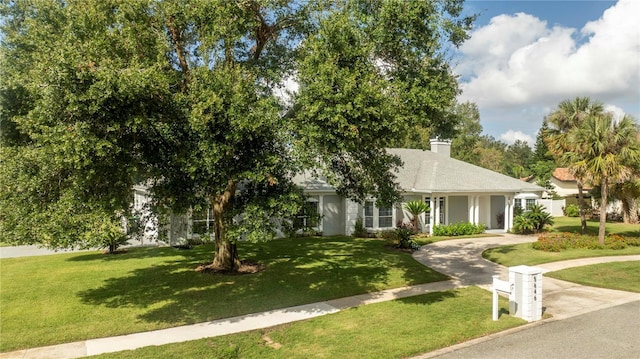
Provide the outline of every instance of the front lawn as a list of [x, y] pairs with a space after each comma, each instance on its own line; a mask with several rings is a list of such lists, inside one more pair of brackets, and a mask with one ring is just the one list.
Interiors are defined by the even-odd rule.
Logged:
[[[602, 256], [635, 255], [640, 254], [640, 247], [634, 246], [622, 249], [586, 249], [580, 248], [568, 249], [557, 252], [549, 252], [533, 249], [531, 243], [509, 245], [489, 249], [483, 252], [483, 257], [489, 260], [506, 266], [525, 265], [533, 265], [551, 262], [581, 258]], [[561, 232], [580, 233], [580, 218], [572, 217], [555, 217], [553, 226], [550, 232]], [[607, 223], [607, 234], [618, 234], [627, 237], [636, 238], [640, 238], [640, 226], [621, 223]], [[589, 234], [597, 235], [599, 223], [596, 221], [587, 221], [587, 229]]]
[[[337, 359], [364, 358], [405, 358], [463, 342], [471, 339], [527, 323], [520, 319], [503, 314], [498, 321], [493, 321], [491, 314], [492, 308], [491, 293], [474, 286], [462, 289], [433, 293], [349, 309], [341, 312], [308, 320], [255, 331], [199, 340], [102, 355], [99, 358], [210, 358], [333, 358]], [[500, 297], [500, 312], [508, 312], [508, 300]]]
[[241, 258], [266, 264], [266, 270], [257, 274], [228, 276], [203, 274], [194, 271], [194, 267], [212, 260], [213, 246], [200, 246], [190, 250], [179, 250], [168, 247], [131, 249], [125, 254], [107, 255], [96, 252], [70, 253], [46, 256], [0, 259], [0, 310], [2, 314], [0, 351], [6, 351], [170, 327], [337, 298], [408, 285], [446, 280], [445, 276], [419, 264], [409, 254], [388, 249], [384, 241], [373, 239], [355, 239], [343, 237], [285, 239], [256, 244], [240, 243], [239, 250]]
[[[556, 232], [563, 232], [580, 233], [581, 229], [580, 217], [568, 217], [564, 216], [562, 217], [554, 217], [554, 224], [551, 228], [551, 231]], [[607, 222], [605, 226], [606, 233], [611, 234], [618, 234], [631, 237], [640, 237], [640, 225], [636, 224], [626, 224], [618, 222]], [[599, 220], [587, 220], [587, 233], [593, 235], [597, 236], [599, 228]]]
[[606, 263], [570, 268], [558, 271], [546, 273], [545, 276], [590, 286], [629, 291], [640, 293], [640, 261], [629, 261], [627, 262], [618, 262]]
[[537, 250], [532, 248], [532, 243], [522, 243], [524, 244], [508, 245], [489, 249], [483, 252], [483, 257], [489, 260], [506, 266], [531, 265], [567, 260], [590, 257], [630, 255], [636, 255], [640, 254], [640, 247], [630, 247], [623, 249], [616, 250], [612, 249], [569, 249], [558, 252], [548, 252]]

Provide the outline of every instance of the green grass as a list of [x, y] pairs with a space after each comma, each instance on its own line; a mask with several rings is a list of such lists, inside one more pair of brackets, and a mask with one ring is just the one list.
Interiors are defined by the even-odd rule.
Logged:
[[606, 263], [570, 268], [545, 274], [545, 276], [590, 286], [621, 290], [636, 292], [640, 293], [640, 261], [629, 261], [627, 262], [618, 262]]
[[2, 313], [0, 351], [5, 351], [164, 328], [337, 298], [402, 286], [445, 280], [445, 276], [421, 265], [408, 254], [387, 249], [385, 241], [332, 237], [287, 239], [255, 244], [241, 243], [239, 249], [241, 258], [267, 264], [266, 271], [251, 275], [209, 275], [195, 272], [194, 267], [212, 260], [213, 246], [199, 246], [192, 250], [177, 250], [173, 248], [137, 248], [123, 254], [112, 255], [90, 252], [7, 259], [0, 259], [0, 313]]
[[[591, 257], [606, 256], [629, 255], [635, 255], [640, 254], [640, 247], [631, 247], [619, 250], [605, 249], [574, 249], [564, 250], [560, 252], [547, 252], [533, 249], [531, 243], [510, 245], [489, 249], [483, 252], [483, 257], [489, 260], [506, 266], [523, 265], [533, 265], [557, 261]], [[551, 231], [556, 232], [569, 232], [580, 233], [580, 218], [572, 217], [556, 217]], [[607, 233], [614, 233], [631, 237], [640, 237], [640, 225], [634, 225], [619, 223], [607, 223]], [[596, 221], [587, 221], [587, 229], [590, 234], [597, 235], [599, 223]]]
[[[469, 287], [463, 289], [434, 293], [392, 301], [358, 307], [330, 315], [256, 331], [155, 347], [147, 347], [136, 350], [102, 355], [98, 358], [147, 358], [172, 357], [197, 358], [403, 358], [435, 350], [523, 324], [523, 320], [503, 314], [498, 321], [491, 321], [491, 293], [476, 287]], [[501, 297], [501, 313], [508, 312], [508, 301]], [[279, 345], [279, 349], [269, 346], [269, 342]]]
[[640, 247], [630, 247], [623, 249], [616, 250], [610, 249], [570, 249], [559, 252], [548, 252], [537, 250], [532, 248], [532, 243], [525, 243], [521, 244], [503, 246], [486, 250], [482, 254], [485, 259], [507, 266], [526, 265], [533, 265], [566, 260], [591, 257], [629, 255], [636, 255], [640, 254]]
[[473, 238], [496, 237], [501, 237], [501, 234], [483, 233], [481, 234], [470, 235], [456, 236], [439, 236], [425, 237], [417, 236], [413, 238], [416, 243], [422, 246], [436, 242], [448, 240], [453, 240], [469, 238]]
[[[554, 224], [550, 230], [554, 232], [565, 232], [580, 233], [581, 229], [580, 217], [554, 217]], [[607, 222], [605, 226], [606, 233], [615, 234], [632, 237], [640, 237], [640, 225], [636, 224], [626, 224], [618, 222]], [[595, 220], [587, 220], [587, 233], [593, 235], [598, 235], [599, 225], [599, 221]]]

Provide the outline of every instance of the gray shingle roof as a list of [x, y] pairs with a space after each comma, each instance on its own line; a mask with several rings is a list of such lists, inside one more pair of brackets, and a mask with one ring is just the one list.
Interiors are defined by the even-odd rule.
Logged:
[[411, 149], [388, 149], [389, 153], [400, 157], [405, 164], [397, 174], [397, 179], [402, 189], [408, 192], [438, 192], [442, 193], [453, 192], [540, 192], [544, 190], [542, 187], [486, 169], [440, 154], [425, 150]]

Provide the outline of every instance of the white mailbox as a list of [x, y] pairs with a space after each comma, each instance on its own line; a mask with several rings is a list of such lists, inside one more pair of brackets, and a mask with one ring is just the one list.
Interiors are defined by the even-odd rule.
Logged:
[[498, 310], [499, 306], [498, 295], [498, 291], [506, 294], [510, 294], [514, 289], [514, 285], [508, 281], [500, 280], [498, 276], [493, 276], [492, 287], [492, 291], [493, 295], [492, 304], [493, 309], [492, 312], [492, 318], [495, 322], [499, 319], [499, 315]]
[[509, 282], [513, 284], [513, 289], [509, 295], [509, 310], [511, 315], [530, 321], [540, 320], [542, 316], [542, 269], [539, 268], [522, 265], [509, 268]]

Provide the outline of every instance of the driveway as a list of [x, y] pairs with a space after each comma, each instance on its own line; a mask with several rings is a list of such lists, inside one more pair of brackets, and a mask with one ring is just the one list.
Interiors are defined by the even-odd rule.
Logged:
[[[552, 318], [481, 338], [416, 357], [414, 359], [437, 358], [564, 358], [640, 358], [640, 293], [636, 293], [585, 286], [543, 276], [542, 286], [543, 298], [543, 310], [553, 316]], [[493, 275], [498, 275], [503, 279], [508, 279], [508, 268], [483, 259], [481, 254], [484, 250], [497, 246], [533, 242], [537, 237], [514, 236], [508, 234], [502, 237], [467, 239], [437, 242], [426, 246], [413, 254], [414, 258], [423, 264], [452, 277], [454, 282], [463, 285], [478, 285], [489, 290]], [[627, 256], [587, 258], [537, 265], [544, 273], [567, 268], [616, 261], [640, 261], [640, 255]]]

